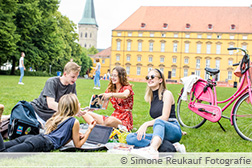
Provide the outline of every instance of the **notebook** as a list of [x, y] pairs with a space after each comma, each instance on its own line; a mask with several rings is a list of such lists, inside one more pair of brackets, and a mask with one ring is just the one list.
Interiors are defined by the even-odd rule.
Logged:
[[85, 109], [92, 109], [96, 110], [103, 109], [107, 109], [108, 103], [109, 103], [109, 99], [105, 99], [101, 98], [104, 96], [100, 95], [92, 95], [90, 101], [89, 106], [84, 108]]
[[[112, 134], [113, 128], [111, 127], [103, 126], [99, 125], [95, 125], [95, 126], [91, 132], [87, 140], [82, 146], [81, 148], [75, 148], [74, 144], [72, 140], [64, 146], [59, 149], [61, 151], [65, 152], [82, 151], [86, 152], [88, 151], [107, 150], [106, 146], [104, 145], [108, 142], [111, 132]], [[88, 125], [83, 127], [80, 130], [81, 133], [85, 133], [88, 127]]]

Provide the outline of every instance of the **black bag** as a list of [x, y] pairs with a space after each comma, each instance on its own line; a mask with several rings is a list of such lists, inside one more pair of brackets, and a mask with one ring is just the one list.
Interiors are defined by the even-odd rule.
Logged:
[[1, 122], [0, 123], [0, 132], [3, 138], [4, 139], [8, 139], [8, 127], [10, 120], [10, 118], [8, 118], [8, 119]]
[[37, 119], [32, 106], [29, 102], [23, 101], [19, 101], [14, 107], [12, 110], [10, 118], [10, 122], [8, 126], [8, 136], [10, 140], [13, 139], [14, 139], [20, 136], [28, 134], [32, 134], [34, 135], [39, 134], [39, 130], [41, 127], [41, 125]]

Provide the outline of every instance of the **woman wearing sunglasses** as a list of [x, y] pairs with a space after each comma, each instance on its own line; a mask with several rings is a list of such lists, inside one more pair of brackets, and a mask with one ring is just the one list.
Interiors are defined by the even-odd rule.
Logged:
[[[126, 140], [129, 145], [135, 145], [135, 147], [146, 147], [139, 149], [135, 149], [131, 152], [138, 154], [142, 154], [146, 155], [151, 154], [158, 154], [158, 149], [164, 140], [167, 140], [173, 143], [177, 151], [185, 152], [185, 146], [178, 143], [182, 136], [182, 132], [180, 126], [177, 121], [175, 113], [175, 103], [174, 98], [172, 94], [166, 87], [164, 76], [159, 69], [154, 69], [150, 71], [146, 77], [147, 85], [145, 96], [145, 101], [150, 103], [150, 107], [149, 114], [153, 119], [142, 124], [136, 133], [132, 133], [127, 136]], [[146, 134], [147, 127], [153, 127], [153, 134]]]

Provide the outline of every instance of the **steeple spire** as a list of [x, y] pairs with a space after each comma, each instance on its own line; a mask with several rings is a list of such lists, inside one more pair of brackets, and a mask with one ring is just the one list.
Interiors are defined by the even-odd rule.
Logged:
[[83, 24], [86, 25], [96, 25], [98, 27], [95, 16], [95, 13], [93, 0], [86, 0], [85, 8], [83, 14], [82, 18], [79, 22], [78, 24], [83, 25]]

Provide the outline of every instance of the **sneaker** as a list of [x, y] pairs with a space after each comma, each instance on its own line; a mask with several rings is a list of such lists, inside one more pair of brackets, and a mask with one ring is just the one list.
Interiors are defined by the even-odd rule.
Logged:
[[131, 154], [139, 156], [146, 159], [158, 159], [159, 157], [159, 155], [158, 151], [154, 150], [153, 147], [150, 146], [148, 147], [136, 149], [132, 149], [130, 152]]
[[18, 82], [18, 84], [23, 85], [25, 84], [22, 82]]
[[93, 87], [93, 89], [97, 89], [97, 87]]
[[98, 90], [100, 90], [100, 87], [95, 88]]
[[173, 144], [177, 152], [184, 153], [186, 153], [186, 150], [184, 144], [179, 144], [181, 143], [177, 142]]

